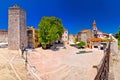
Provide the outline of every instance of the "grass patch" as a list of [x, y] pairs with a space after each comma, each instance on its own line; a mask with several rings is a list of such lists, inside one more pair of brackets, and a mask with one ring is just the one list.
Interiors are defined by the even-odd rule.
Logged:
[[80, 51], [75, 54], [82, 54], [87, 53], [91, 53], [93, 51]]

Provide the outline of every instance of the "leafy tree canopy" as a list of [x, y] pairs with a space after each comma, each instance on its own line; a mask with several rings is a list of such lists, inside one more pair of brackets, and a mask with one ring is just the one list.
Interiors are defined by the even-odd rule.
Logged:
[[81, 43], [78, 43], [79, 48], [80, 47], [84, 47], [86, 45], [85, 42], [81, 41], [79, 42]]
[[75, 38], [75, 43], [78, 42], [78, 38]]
[[51, 43], [61, 38], [64, 31], [64, 26], [63, 28], [62, 22], [59, 18], [53, 17], [43, 17], [41, 20], [41, 21], [38, 26], [39, 26], [39, 35], [38, 33], [39, 37], [39, 41], [40, 41], [42, 45], [46, 45]]
[[116, 32], [115, 36], [118, 40], [118, 44], [120, 48], [120, 26], [119, 29], [117, 33]]
[[119, 30], [116, 34], [115, 36], [119, 41], [120, 39], [120, 27]]

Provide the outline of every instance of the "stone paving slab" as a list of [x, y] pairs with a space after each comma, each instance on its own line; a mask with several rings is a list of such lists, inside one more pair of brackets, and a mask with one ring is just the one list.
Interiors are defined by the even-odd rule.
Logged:
[[24, 60], [20, 55], [18, 52], [19, 51], [12, 50], [14, 51], [10, 50], [6, 49], [8, 48], [0, 48], [0, 80], [35, 80], [34, 77], [30, 74], [28, 70], [26, 69]]
[[[93, 68], [93, 65], [98, 65], [102, 59], [104, 54], [103, 55], [103, 51], [99, 50], [93, 50], [93, 52], [91, 53], [80, 54], [76, 54], [76, 52], [80, 51], [80, 49], [77, 49], [73, 47], [67, 47], [67, 49], [62, 49], [57, 51], [47, 50], [43, 50], [40, 48], [37, 49], [29, 53], [30, 54], [29, 56], [29, 60], [34, 67], [35, 65], [35, 69], [38, 73], [39, 77], [43, 78], [41, 79], [44, 80], [94, 80], [94, 76], [95, 77], [97, 72], [96, 68]], [[81, 49], [84, 50], [88, 50], [88, 51], [92, 49]]]
[[[31, 69], [33, 73], [36, 73], [35, 76], [38, 77], [43, 80], [93, 80], [97, 72], [97, 71], [94, 67], [93, 69], [93, 65], [98, 65], [100, 62], [103, 56], [104, 55], [102, 51], [94, 50], [93, 53], [80, 54], [76, 54], [76, 52], [80, 51], [80, 49], [77, 49], [73, 47], [69, 47], [68, 45], [67, 49], [61, 49], [57, 51], [47, 50], [43, 50], [39, 48], [34, 50], [33, 51], [28, 53], [28, 59]], [[25, 62], [24, 60], [17, 51], [8, 50], [7, 48], [6, 48], [1, 49], [0, 47], [0, 54], [2, 58], [0, 58], [0, 63], [4, 65], [5, 69], [1, 68], [1, 70], [0, 74], [2, 74], [0, 78], [0, 80], [2, 79], [5, 80], [35, 80], [35, 78], [34, 76], [30, 74], [28, 67], [25, 66]], [[84, 49], [82, 50], [87, 50], [89, 51], [91, 49]], [[1, 73], [4, 72], [6, 73]], [[7, 76], [9, 77], [4, 77]], [[8, 64], [9, 62], [9, 66]]]

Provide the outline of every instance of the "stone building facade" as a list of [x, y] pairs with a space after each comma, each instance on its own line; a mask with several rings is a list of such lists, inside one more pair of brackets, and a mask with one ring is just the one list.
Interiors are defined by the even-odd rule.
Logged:
[[69, 44], [71, 45], [75, 44], [75, 35], [71, 34], [69, 34]]
[[29, 48], [35, 48], [39, 46], [38, 35], [38, 31], [32, 26], [28, 26], [27, 29], [27, 33], [28, 45]]
[[90, 41], [88, 40], [93, 37], [93, 34], [91, 30], [83, 30], [79, 32], [78, 35], [78, 41], [82, 41], [86, 43]]
[[26, 14], [25, 10], [21, 9], [19, 6], [15, 5], [13, 7], [9, 7], [8, 14], [8, 27], [9, 25], [8, 30], [8, 48], [13, 50], [17, 50], [21, 48], [22, 48], [23, 44], [25, 48], [27, 45], [27, 39], [26, 24]]
[[3, 42], [8, 42], [8, 31], [4, 30], [0, 30], [0, 43]]
[[62, 41], [66, 43], [68, 43], [68, 30], [64, 29], [64, 32], [62, 36]]

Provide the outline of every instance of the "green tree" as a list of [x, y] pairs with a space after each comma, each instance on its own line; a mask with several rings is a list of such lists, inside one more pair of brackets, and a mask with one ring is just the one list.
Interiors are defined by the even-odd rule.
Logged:
[[118, 40], [120, 40], [120, 28], [119, 31], [115, 34], [117, 35], [115, 35]]
[[43, 17], [41, 20], [41, 21], [38, 26], [39, 26], [39, 35], [38, 33], [40, 43], [41, 43], [43, 47], [44, 45], [44, 48], [47, 48], [47, 45], [49, 45], [57, 40], [61, 38], [64, 31], [64, 28], [60, 19], [55, 17]]
[[81, 41], [82, 42], [78, 43], [79, 48], [80, 47], [84, 47], [86, 45], [85, 42]]
[[75, 43], [78, 42], [78, 38], [75, 38]]
[[105, 38], [101, 41], [106, 42], [111, 42], [113, 40], [111, 36], [110, 39], [106, 38]]
[[115, 36], [118, 40], [118, 44], [120, 48], [120, 27], [118, 31], [115, 35]]

